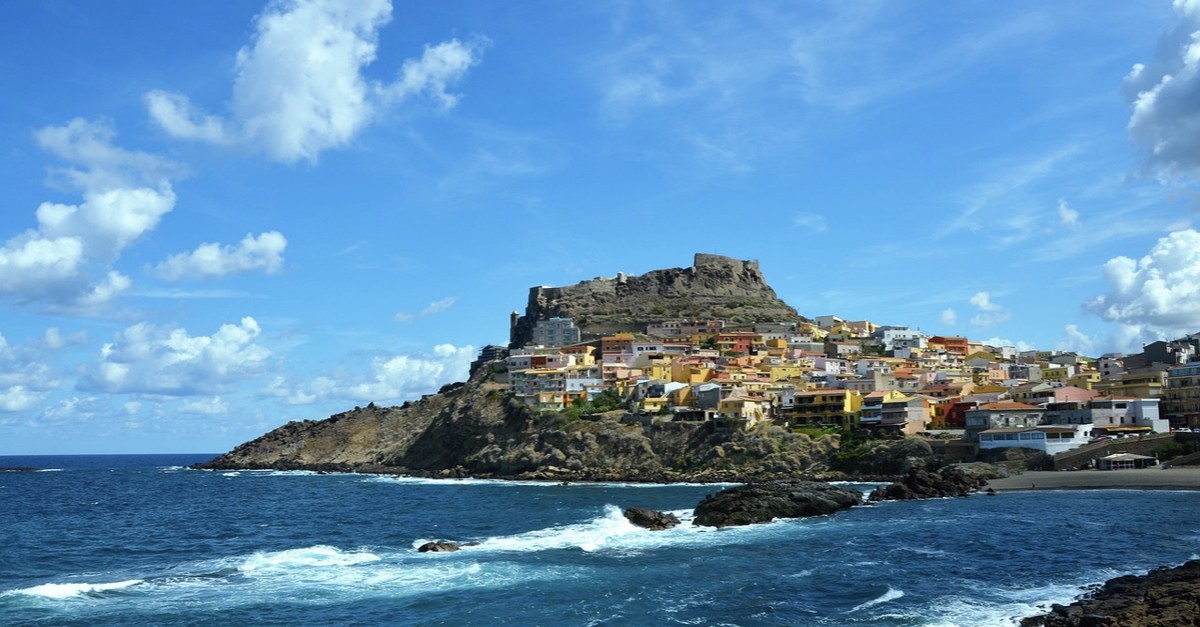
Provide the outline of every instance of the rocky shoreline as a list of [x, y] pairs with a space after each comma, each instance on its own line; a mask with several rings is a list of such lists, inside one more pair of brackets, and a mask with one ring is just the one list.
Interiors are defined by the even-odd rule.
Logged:
[[1069, 605], [1054, 604], [1048, 614], [1023, 619], [1020, 623], [1021, 627], [1195, 627], [1200, 624], [1200, 560], [1192, 560], [1176, 567], [1155, 569], [1144, 575], [1131, 575], [1114, 578], [1093, 590], [1083, 598]]

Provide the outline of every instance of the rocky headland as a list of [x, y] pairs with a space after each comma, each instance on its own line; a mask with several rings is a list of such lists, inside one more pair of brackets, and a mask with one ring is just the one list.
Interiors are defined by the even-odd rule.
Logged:
[[439, 477], [484, 477], [552, 481], [737, 482], [798, 477], [844, 478], [844, 473], [831, 473], [829, 463], [841, 440], [836, 434], [814, 437], [767, 425], [752, 430], [719, 430], [713, 424], [651, 420], [617, 411], [574, 419], [563, 413], [533, 411], [505, 393], [503, 387], [492, 382], [485, 369], [478, 370], [467, 383], [448, 386], [439, 393], [399, 407], [364, 406], [320, 421], [291, 422], [196, 467], [206, 469], [254, 469], [347, 471]]
[[757, 322], [792, 322], [806, 320], [795, 309], [780, 299], [766, 281], [756, 261], [734, 259], [723, 256], [697, 253], [692, 267], [654, 270], [641, 275], [629, 276], [619, 273], [614, 277], [601, 277], [569, 286], [530, 288], [525, 313], [516, 320], [511, 339], [512, 346], [521, 346], [530, 340], [536, 320], [552, 317], [571, 317], [585, 335], [598, 335], [624, 331], [644, 331], [648, 324], [665, 320], [685, 318], [694, 320], [721, 319], [729, 325], [750, 324]]
[[1192, 560], [1178, 567], [1154, 569], [1145, 575], [1132, 575], [1114, 578], [1070, 605], [1053, 605], [1049, 614], [1023, 619], [1020, 623], [1021, 627], [1195, 627], [1200, 624], [1200, 560]]

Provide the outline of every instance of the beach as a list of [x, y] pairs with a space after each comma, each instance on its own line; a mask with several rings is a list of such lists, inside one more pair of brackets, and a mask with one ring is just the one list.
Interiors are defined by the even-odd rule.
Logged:
[[989, 480], [987, 487], [997, 491], [1115, 489], [1196, 490], [1200, 490], [1200, 467], [1161, 468], [1155, 467], [1146, 469], [1061, 471], [1028, 471], [1005, 478]]

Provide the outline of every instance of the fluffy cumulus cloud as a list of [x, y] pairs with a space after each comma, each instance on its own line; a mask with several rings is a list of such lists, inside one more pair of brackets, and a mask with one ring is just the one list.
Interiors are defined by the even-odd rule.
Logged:
[[247, 146], [282, 162], [314, 161], [322, 151], [347, 144], [383, 109], [416, 96], [426, 95], [442, 110], [456, 106], [459, 97], [449, 91], [481, 57], [483, 42], [462, 42], [456, 39], [426, 47], [421, 58], [405, 60], [395, 80], [386, 83], [366, 79], [362, 72], [376, 60], [379, 30], [391, 20], [392, 8], [389, 0], [366, 0], [348, 3], [335, 0], [284, 0], [272, 3], [258, 18], [252, 42], [237, 53], [236, 74], [228, 118], [213, 116], [200, 111], [186, 96], [159, 90], [148, 92], [144, 98], [151, 118], [171, 136], [217, 144]]
[[1012, 316], [1004, 307], [992, 301], [990, 292], [982, 291], [975, 293], [968, 301], [978, 312], [969, 320], [973, 326], [984, 328], [1009, 320]]
[[44, 202], [35, 211], [37, 226], [8, 239], [0, 249], [0, 292], [22, 301], [43, 301], [58, 309], [90, 309], [102, 306], [129, 287], [130, 279], [111, 270], [111, 266], [129, 246], [158, 225], [163, 216], [172, 210], [176, 200], [169, 178], [181, 171], [177, 166], [154, 155], [126, 150], [112, 145], [116, 134], [109, 126], [77, 118], [66, 125], [46, 127], [34, 133], [40, 147], [69, 164], [50, 171], [55, 185], [79, 192], [82, 200], [75, 204]]
[[1124, 88], [1133, 110], [1129, 123], [1130, 136], [1145, 149], [1148, 162], [1170, 175], [1183, 174], [1193, 176], [1200, 174], [1200, 3], [1195, 0], [1175, 0], [1174, 5], [1181, 23], [1162, 37], [1155, 60], [1144, 64], [1136, 64], [1126, 78]]
[[1080, 330], [1076, 324], [1067, 324], [1064, 329], [1066, 339], [1058, 343], [1057, 348], [1064, 351], [1070, 351], [1084, 355], [1090, 355], [1094, 353], [1097, 346], [1096, 340]]
[[149, 393], [182, 396], [216, 394], [228, 389], [244, 379], [261, 374], [272, 354], [270, 350], [254, 342], [262, 330], [252, 317], [245, 317], [237, 324], [226, 324], [210, 336], [193, 336], [184, 328], [165, 328], [142, 323], [127, 328], [101, 349], [98, 361], [87, 368], [79, 383], [82, 389], [114, 393]]
[[271, 274], [279, 272], [283, 265], [283, 253], [287, 245], [287, 239], [277, 231], [263, 232], [256, 237], [248, 233], [236, 247], [211, 243], [203, 243], [192, 252], [173, 255], [155, 267], [155, 275], [167, 280], [177, 280], [185, 278], [208, 278], [255, 271], [261, 271]]
[[1120, 336], [1126, 344], [1165, 337], [1172, 337], [1200, 331], [1200, 231], [1188, 229], [1173, 232], [1158, 240], [1148, 254], [1137, 260], [1121, 255], [1106, 262], [1103, 269], [1104, 276], [1109, 285], [1109, 291], [1090, 300], [1085, 307], [1104, 319], [1121, 324]]
[[440, 344], [434, 347], [433, 354], [420, 356], [400, 355], [387, 358], [376, 358], [372, 363], [372, 380], [349, 386], [345, 391], [350, 398], [367, 401], [393, 401], [436, 390], [441, 385], [448, 382], [465, 379], [468, 373], [469, 364], [474, 358], [476, 352], [473, 346], [456, 347], [450, 344]]
[[[11, 345], [4, 336], [0, 334], [0, 412], [20, 412], [29, 410], [39, 403], [52, 391], [61, 385], [60, 379], [43, 360], [48, 349], [47, 342], [41, 339], [17, 345]], [[58, 333], [54, 328], [54, 336]]]
[[279, 375], [258, 391], [261, 397], [279, 399], [290, 405], [309, 405], [326, 400], [386, 403], [398, 402], [433, 392], [446, 383], [465, 380], [469, 373], [469, 365], [478, 352], [470, 345], [459, 347], [449, 344], [438, 344], [429, 353], [403, 354], [377, 357], [371, 361], [369, 373], [342, 372], [332, 376], [322, 376], [308, 383], [297, 383]]
[[957, 324], [957, 313], [955, 309], [951, 308], [947, 308], [941, 312], [940, 317], [939, 317], [942, 324], [949, 326], [953, 326]]

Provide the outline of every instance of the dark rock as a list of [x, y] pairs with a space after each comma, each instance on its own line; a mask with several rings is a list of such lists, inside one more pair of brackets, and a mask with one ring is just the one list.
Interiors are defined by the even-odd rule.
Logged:
[[896, 500], [906, 500], [966, 496], [984, 487], [988, 480], [979, 474], [969, 472], [951, 465], [936, 472], [928, 472], [921, 470], [913, 470], [906, 474], [901, 480], [883, 488], [878, 488], [869, 494], [868, 501]]
[[795, 322], [804, 320], [794, 308], [779, 299], [766, 282], [757, 261], [735, 259], [718, 255], [697, 253], [691, 267], [654, 270], [642, 275], [594, 279], [563, 287], [534, 287], [530, 290], [524, 315], [519, 317], [513, 329], [510, 346], [522, 346], [530, 341], [537, 320], [558, 316], [572, 317], [585, 335], [600, 335], [620, 331], [643, 331], [648, 323], [676, 318], [705, 319], [722, 319], [727, 325], [748, 324], [762, 321]]
[[1192, 560], [1178, 567], [1155, 569], [1143, 576], [1130, 575], [1114, 578], [1069, 606], [1054, 604], [1048, 614], [1022, 619], [1021, 627], [1194, 627], [1200, 624], [1200, 560]]
[[429, 552], [452, 552], [460, 550], [464, 546], [457, 543], [445, 541], [432, 541], [422, 544], [417, 550], [422, 553]]
[[671, 528], [679, 524], [680, 520], [673, 514], [642, 508], [629, 508], [624, 511], [624, 515], [630, 522], [636, 526], [652, 530], [663, 530]]
[[706, 498], [696, 507], [694, 525], [723, 527], [768, 522], [777, 518], [794, 518], [827, 515], [861, 503], [861, 492], [837, 487], [827, 483], [795, 480], [783, 480], [753, 484], [727, 489]]
[[12, 467], [0, 467], [0, 472], [37, 472], [41, 469], [33, 467], [14, 466]]

